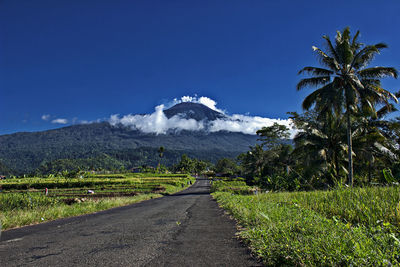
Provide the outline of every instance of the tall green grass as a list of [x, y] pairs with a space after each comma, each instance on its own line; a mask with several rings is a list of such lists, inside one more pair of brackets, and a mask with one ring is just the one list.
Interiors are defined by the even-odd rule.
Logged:
[[4, 194], [0, 194], [0, 211], [2, 212], [14, 210], [23, 208], [24, 209], [34, 209], [38, 207], [43, 207], [59, 204], [59, 199], [47, 197], [43, 194], [37, 193], [6, 193], [8, 194], [2, 193]]
[[264, 194], [259, 196], [260, 201], [265, 202], [284, 203], [289, 205], [294, 204], [298, 205], [303, 208], [315, 211], [329, 218], [334, 218], [353, 225], [375, 226], [381, 224], [386, 224], [390, 223], [398, 228], [400, 227], [400, 186], [394, 187], [378, 187], [356, 188], [352, 189], [348, 188], [329, 191], [297, 192], [292, 192]]
[[399, 228], [400, 202], [400, 192], [399, 187], [377, 187], [373, 188], [362, 188], [327, 191], [283, 193], [268, 193], [253, 195], [240, 195], [229, 192], [218, 192], [212, 193], [222, 207], [229, 210], [243, 228], [240, 234], [249, 244], [255, 254], [262, 258], [266, 265], [273, 265], [340, 266], [344, 265], [367, 266], [400, 265], [400, 233]]

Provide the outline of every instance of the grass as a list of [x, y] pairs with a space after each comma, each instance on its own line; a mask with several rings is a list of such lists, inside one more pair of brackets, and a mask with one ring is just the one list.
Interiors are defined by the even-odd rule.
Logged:
[[243, 228], [240, 235], [249, 245], [253, 252], [263, 260], [266, 265], [280, 265], [333, 266], [352, 265], [359, 266], [400, 265], [400, 187], [384, 187], [361, 188], [325, 191], [283, 193], [266, 193], [254, 195], [242, 195], [230, 192], [219, 192], [219, 185], [224, 191], [226, 187], [226, 181], [225, 185], [214, 183], [213, 195], [222, 207], [228, 210], [238, 221]]
[[[189, 181], [193, 182], [194, 178], [189, 176], [177, 175], [157, 175], [151, 174], [146, 176], [142, 174], [114, 174], [110, 179], [109, 175], [103, 175], [96, 177], [72, 179], [60, 177], [54, 178], [31, 178], [13, 179], [0, 181], [0, 187], [3, 191], [0, 194], [0, 219], [3, 230], [42, 222], [56, 219], [80, 215], [99, 211], [115, 207], [127, 205], [145, 200], [162, 196], [166, 194], [171, 194], [188, 187]], [[50, 189], [47, 197], [44, 193], [44, 189], [49, 185]], [[87, 189], [92, 189], [96, 192], [93, 195], [87, 194]], [[132, 196], [118, 197], [123, 194]]]
[[28, 225], [40, 223], [46, 221], [75, 216], [96, 212], [116, 207], [123, 206], [154, 198], [161, 197], [161, 194], [144, 194], [141, 195], [130, 197], [106, 198], [82, 202], [69, 205], [61, 202], [55, 205], [49, 206], [39, 206], [32, 209], [28, 208], [3, 211], [0, 216], [3, 226], [3, 230]]

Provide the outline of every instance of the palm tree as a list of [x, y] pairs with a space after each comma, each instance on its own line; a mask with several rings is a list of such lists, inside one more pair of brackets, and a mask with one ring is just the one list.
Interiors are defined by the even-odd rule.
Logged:
[[396, 159], [395, 152], [397, 149], [390, 136], [387, 136], [384, 129], [392, 126], [393, 122], [384, 120], [384, 116], [398, 110], [392, 105], [382, 107], [382, 108], [377, 111], [377, 118], [363, 117], [362, 114], [357, 116], [361, 117], [356, 121], [356, 129], [353, 135], [353, 142], [354, 150], [359, 157], [358, 165], [362, 165], [366, 167], [361, 169], [366, 170], [368, 175], [368, 182], [371, 183], [372, 179], [372, 173], [376, 162], [383, 161], [388, 161], [390, 162]]
[[344, 166], [345, 153], [347, 149], [345, 148], [346, 138], [344, 128], [344, 116], [335, 116], [330, 113], [326, 113], [323, 119], [319, 118], [318, 114], [308, 112], [301, 116], [293, 112], [290, 113], [295, 126], [299, 131], [294, 138], [295, 148], [293, 152], [294, 156], [304, 163], [306, 174], [313, 176], [317, 175], [326, 177], [326, 181], [329, 185], [342, 184], [341, 173], [348, 173]]
[[299, 74], [307, 73], [312, 77], [303, 79], [297, 84], [297, 91], [305, 87], [317, 87], [317, 89], [305, 98], [302, 104], [304, 110], [308, 110], [314, 106], [316, 110], [322, 114], [328, 112], [345, 115], [346, 119], [348, 154], [348, 174], [349, 184], [353, 186], [352, 133], [352, 124], [351, 117], [354, 112], [361, 109], [373, 117], [377, 116], [375, 108], [377, 104], [389, 105], [390, 98], [397, 102], [397, 98], [391, 93], [381, 87], [380, 79], [386, 77], [392, 77], [397, 78], [398, 73], [396, 69], [391, 67], [377, 67], [365, 68], [378, 53], [388, 45], [381, 43], [373, 45], [365, 45], [358, 42], [359, 30], [351, 39], [349, 26], [341, 32], [337, 31], [334, 45], [328, 36], [323, 36], [327, 45], [327, 53], [314, 46], [312, 47], [319, 57], [321, 64], [327, 68], [311, 67], [306, 67], [299, 71]]

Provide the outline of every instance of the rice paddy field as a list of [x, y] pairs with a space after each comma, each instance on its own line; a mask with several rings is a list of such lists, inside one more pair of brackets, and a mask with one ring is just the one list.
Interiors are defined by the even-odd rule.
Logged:
[[189, 175], [175, 174], [123, 173], [125, 174], [93, 174], [88, 177], [76, 178], [55, 177], [45, 178], [38, 177], [30, 178], [17, 178], [0, 180], [0, 221], [3, 230], [20, 226], [38, 223], [45, 221], [84, 214], [130, 204], [149, 199], [159, 197], [179, 191], [187, 187], [196, 180]]
[[285, 265], [316, 266], [400, 266], [400, 186], [382, 187], [350, 188], [327, 191], [297, 192], [262, 192], [258, 189], [251, 189], [243, 182], [215, 181], [212, 188], [214, 197], [222, 207], [229, 211], [241, 227], [239, 235], [249, 246], [255, 255], [261, 258], [267, 266]]

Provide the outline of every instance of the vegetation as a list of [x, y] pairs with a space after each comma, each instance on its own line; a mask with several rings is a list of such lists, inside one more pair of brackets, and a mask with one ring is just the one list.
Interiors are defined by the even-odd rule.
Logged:
[[170, 167], [171, 171], [175, 172], [184, 173], [195, 173], [199, 174], [205, 172], [213, 165], [209, 162], [191, 158], [185, 154], [183, 154], [180, 161], [176, 164]]
[[340, 116], [345, 116], [346, 121], [347, 139], [349, 184], [353, 186], [352, 135], [352, 117], [357, 116], [377, 118], [376, 104], [385, 104], [390, 108], [389, 100], [394, 99], [397, 103], [397, 98], [391, 93], [381, 87], [380, 79], [384, 77], [392, 77], [397, 78], [398, 73], [396, 69], [391, 67], [377, 67], [365, 68], [379, 51], [388, 46], [383, 43], [365, 46], [358, 42], [359, 30], [351, 39], [350, 30], [347, 26], [342, 33], [338, 31], [333, 45], [328, 36], [323, 36], [327, 43], [328, 52], [324, 52], [313, 45], [313, 49], [319, 57], [321, 64], [328, 68], [304, 67], [299, 73], [308, 73], [313, 77], [303, 79], [298, 83], [297, 88], [299, 90], [307, 86], [320, 87], [304, 99], [303, 104], [303, 108], [309, 110], [313, 105], [321, 120], [329, 116], [337, 116], [340, 120]]
[[[400, 265], [400, 187], [384, 187], [341, 189], [330, 191], [271, 193], [247, 193], [255, 190], [237, 181], [218, 181], [213, 183], [213, 195], [222, 207], [228, 210], [238, 221], [242, 228], [240, 235], [249, 245], [253, 252], [262, 259], [265, 264], [273, 266], [282, 265], [333, 266], [354, 265], [359, 266]], [[228, 190], [235, 187], [236, 190]]]
[[250, 151], [238, 157], [240, 168], [239, 174], [245, 177], [249, 183], [273, 190], [307, 190], [333, 188], [337, 186], [350, 185], [392, 184], [400, 182], [399, 162], [400, 118], [388, 120], [384, 117], [396, 110], [390, 100], [397, 102], [396, 95], [382, 88], [380, 78], [391, 77], [397, 78], [398, 71], [391, 67], [368, 67], [374, 56], [388, 46], [382, 43], [371, 45], [364, 45], [358, 41], [359, 31], [352, 38], [348, 27], [341, 32], [338, 31], [334, 43], [325, 35], [327, 52], [312, 46], [324, 68], [316, 67], [304, 67], [298, 74], [308, 73], [311, 77], [300, 80], [297, 86], [298, 90], [308, 87], [318, 88], [303, 100], [303, 108], [307, 111], [301, 115], [295, 112], [289, 113], [297, 132], [292, 144], [284, 141], [290, 132], [285, 126], [276, 124], [256, 131], [262, 143], [251, 147]]
[[234, 157], [247, 150], [249, 145], [253, 144], [256, 139], [253, 135], [247, 135], [240, 133], [219, 132], [215, 133], [194, 132], [190, 131], [173, 132], [161, 135], [147, 134], [122, 126], [113, 126], [106, 122], [83, 125], [76, 125], [48, 131], [31, 133], [19, 133], [0, 136], [0, 171], [6, 169], [7, 173], [0, 172], [0, 175], [46, 174], [55, 173], [61, 169], [70, 171], [78, 169], [85, 170], [106, 170], [115, 171], [123, 166], [126, 170], [144, 165], [156, 167], [160, 160], [160, 155], [158, 151], [161, 145], [165, 148], [162, 159], [162, 164], [169, 166], [178, 163], [183, 154], [206, 161], [214, 162], [223, 157]]
[[162, 196], [164, 194], [170, 194], [183, 189], [190, 185], [195, 180], [190, 176], [185, 175], [163, 174], [124, 173], [118, 174], [96, 174], [88, 173], [79, 178], [56, 177], [52, 176], [45, 178], [31, 178], [9, 179], [0, 181], [0, 218], [4, 229], [50, 220], [93, 212], [118, 206], [125, 205], [148, 199]]

